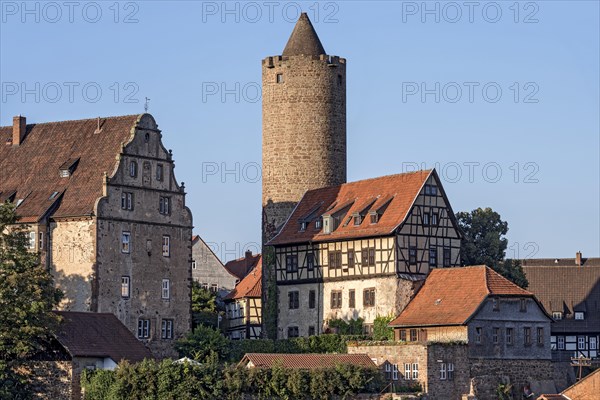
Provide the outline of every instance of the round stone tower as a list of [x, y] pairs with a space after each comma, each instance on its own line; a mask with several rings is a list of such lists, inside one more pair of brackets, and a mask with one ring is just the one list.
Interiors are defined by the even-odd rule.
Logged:
[[262, 61], [263, 114], [262, 169], [263, 239], [264, 243], [273, 237], [288, 218], [296, 204], [307, 190], [346, 183], [346, 60], [337, 56], [327, 55], [306, 13], [302, 13], [281, 56], [268, 57]]

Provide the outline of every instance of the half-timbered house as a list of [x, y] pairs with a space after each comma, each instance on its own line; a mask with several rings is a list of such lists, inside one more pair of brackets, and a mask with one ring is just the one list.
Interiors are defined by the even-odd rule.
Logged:
[[261, 306], [262, 284], [262, 261], [260, 255], [258, 255], [256, 265], [237, 285], [234, 290], [225, 297], [226, 319], [225, 324], [226, 336], [233, 340], [246, 339], [259, 339], [261, 335], [262, 309]]
[[323, 333], [331, 319], [363, 319], [366, 333], [371, 331], [376, 316], [399, 315], [432, 268], [454, 267], [460, 265], [460, 233], [451, 207], [435, 169], [381, 177], [307, 191], [279, 233], [267, 244], [275, 247], [276, 277], [278, 292], [278, 338], [313, 335]]

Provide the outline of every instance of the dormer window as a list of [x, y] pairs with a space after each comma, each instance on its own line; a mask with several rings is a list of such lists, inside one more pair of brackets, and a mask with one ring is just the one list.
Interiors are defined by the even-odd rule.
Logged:
[[320, 229], [322, 228], [322, 220], [320, 218], [315, 221], [315, 228]]
[[584, 320], [584, 312], [575, 312], [574, 318], [576, 319], [574, 320]]
[[300, 223], [300, 231], [305, 231], [307, 227], [307, 223], [308, 222], [304, 221]]
[[55, 191], [50, 195], [49, 200], [53, 200], [58, 194], [58, 193], [59, 192]]
[[75, 170], [78, 164], [79, 160], [79, 158], [73, 158], [69, 159], [65, 162], [59, 167], [59, 176], [62, 178], [66, 178], [71, 176]]
[[553, 312], [552, 314], [552, 318], [555, 320], [562, 320], [563, 318], [563, 313], [561, 312]]
[[361, 224], [362, 222], [362, 216], [359, 214], [355, 214], [354, 217], [354, 225], [357, 226]]
[[323, 230], [325, 234], [328, 234], [332, 232], [333, 230], [333, 217], [329, 215], [327, 216], [323, 216]]
[[370, 213], [370, 222], [371, 224], [375, 224], [378, 223], [379, 218], [379, 214], [375, 212], [371, 212], [373, 213]]

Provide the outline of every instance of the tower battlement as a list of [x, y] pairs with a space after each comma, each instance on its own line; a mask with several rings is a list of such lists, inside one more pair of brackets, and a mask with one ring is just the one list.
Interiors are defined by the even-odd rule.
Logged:
[[298, 57], [305, 59], [326, 61], [330, 66], [336, 66], [339, 64], [346, 64], [346, 59], [338, 56], [334, 56], [322, 54], [323, 55], [313, 55], [287, 56], [281, 56], [281, 55], [265, 57], [262, 61], [262, 65], [271, 68], [282, 63], [286, 62], [290, 60], [290, 58], [295, 59]]

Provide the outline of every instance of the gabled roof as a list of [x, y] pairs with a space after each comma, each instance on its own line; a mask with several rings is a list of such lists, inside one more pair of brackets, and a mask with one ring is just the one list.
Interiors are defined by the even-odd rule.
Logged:
[[[523, 262], [523, 270], [529, 283], [528, 290], [534, 293], [548, 312], [562, 312], [565, 319], [557, 320], [552, 325], [552, 332], [573, 333], [600, 332], [600, 264], [594, 265], [588, 258], [583, 267], [576, 266], [573, 258], [567, 265], [555, 265], [552, 258], [548, 264], [528, 260]], [[584, 320], [574, 320], [575, 311], [584, 312]]]
[[[436, 176], [435, 171], [431, 170], [420, 171], [386, 176], [307, 191], [278, 235], [271, 240], [267, 245], [275, 245], [336, 240], [387, 235], [391, 233], [405, 221], [413, 204], [426, 181], [432, 174]], [[341, 218], [339, 226], [330, 234], [323, 233], [321, 229], [316, 229], [315, 220], [325, 214], [334, 214], [343, 210], [347, 210]], [[354, 213], [375, 211], [387, 204], [385, 211], [381, 214], [377, 223], [371, 225], [370, 218], [364, 218], [361, 224], [357, 226], [352, 222], [345, 226], [346, 219]], [[313, 213], [314, 217], [305, 230], [301, 232], [299, 221], [313, 210], [316, 205], [320, 205], [318, 211]], [[441, 186], [438, 180], [438, 186], [441, 191]], [[371, 205], [365, 210], [367, 204]], [[374, 197], [375, 201], [370, 203]]]
[[[52, 193], [57, 192], [63, 194], [54, 200], [56, 208], [52, 215], [58, 217], [92, 215], [96, 201], [102, 194], [104, 173], [112, 174], [117, 164], [117, 157], [121, 151], [123, 143], [130, 142], [134, 128], [141, 115], [130, 115], [117, 117], [100, 118], [101, 131], [96, 133], [98, 118], [91, 119], [31, 124], [26, 125], [26, 134], [22, 142], [17, 146], [12, 145], [12, 126], [0, 127], [0, 197], [16, 191], [15, 200], [24, 199], [17, 210], [22, 222], [37, 222], [53, 204], [49, 199]], [[72, 176], [60, 178], [60, 168], [72, 168]]]
[[261, 258], [261, 254], [247, 254], [246, 256], [238, 259], [227, 262], [224, 266], [227, 271], [231, 274], [235, 276], [241, 281], [251, 270], [257, 266]]
[[256, 265], [250, 273], [249, 272], [223, 300], [231, 300], [251, 297], [253, 298], [257, 298], [261, 297], [262, 291], [262, 259], [260, 255], [258, 255], [258, 261]]
[[367, 354], [283, 354], [261, 353], [247, 353], [240, 362], [239, 365], [261, 368], [269, 368], [275, 365], [280, 365], [284, 368], [301, 369], [309, 369], [333, 367], [340, 364], [345, 364], [360, 365], [366, 367], [377, 367]]
[[308, 55], [318, 56], [326, 53], [310, 20], [306, 12], [301, 14], [287, 43], [282, 55], [285, 56]]
[[146, 358], [153, 358], [150, 352], [118, 319], [115, 315], [108, 313], [76, 312], [56, 311], [63, 319], [58, 328], [56, 334], [57, 339], [72, 357], [108, 357], [117, 363], [123, 359], [132, 362], [139, 362]]
[[422, 287], [400, 315], [388, 325], [393, 326], [430, 326], [463, 325], [467, 323], [488, 296], [506, 296], [533, 297], [532, 293], [519, 287], [486, 266], [470, 266], [453, 268], [433, 269], [425, 281]]
[[597, 369], [591, 373], [560, 393], [568, 399], [590, 400], [597, 399], [600, 392], [600, 369]]

